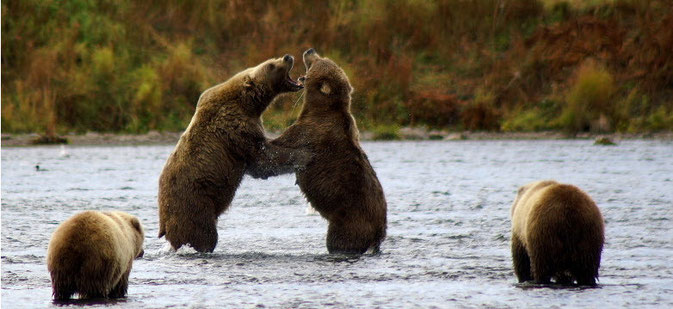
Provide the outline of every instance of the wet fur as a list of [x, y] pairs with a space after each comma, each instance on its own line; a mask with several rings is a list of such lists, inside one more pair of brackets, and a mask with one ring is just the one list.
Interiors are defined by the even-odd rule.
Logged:
[[360, 147], [358, 130], [350, 111], [350, 105], [352, 88], [345, 73], [332, 61], [314, 54], [312, 65], [306, 75], [305, 89], [306, 93], [301, 114], [295, 123], [278, 138], [271, 142], [275, 145], [306, 150], [314, 157], [305, 168], [296, 172], [297, 183], [310, 203], [329, 223], [326, 241], [329, 253], [361, 254], [370, 249], [377, 252], [386, 234], [387, 208], [383, 190], [376, 175], [365, 153]]
[[128, 214], [120, 212], [108, 212], [88, 211], [76, 215], [65, 221], [59, 226], [53, 234], [48, 248], [47, 259], [47, 265], [52, 281], [52, 292], [55, 299], [60, 300], [68, 300], [76, 293], [81, 298], [117, 298], [127, 296], [128, 280], [134, 258], [142, 254], [143, 250], [144, 232], [137, 218]]
[[268, 144], [261, 121], [261, 114], [279, 93], [291, 91], [282, 87], [286, 72], [278, 69], [290, 70], [281, 58], [270, 60], [240, 73], [223, 83], [208, 89], [201, 95], [191, 122], [168, 159], [160, 177], [158, 198], [160, 223], [159, 237], [165, 236], [175, 250], [188, 243], [198, 252], [213, 252], [218, 240], [217, 219], [228, 208], [245, 173], [262, 178], [292, 172], [304, 159], [295, 151]]
[[599, 209], [590, 197], [577, 187], [552, 181], [539, 181], [521, 187], [512, 208], [512, 251], [514, 270], [519, 282], [533, 280], [537, 283], [548, 283], [553, 279], [558, 283], [568, 284], [575, 282], [580, 285], [595, 285], [598, 278], [601, 256], [604, 240], [604, 222]]

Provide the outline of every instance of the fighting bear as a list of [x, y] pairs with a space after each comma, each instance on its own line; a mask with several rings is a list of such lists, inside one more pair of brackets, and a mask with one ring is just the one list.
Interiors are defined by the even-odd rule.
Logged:
[[351, 94], [353, 89], [344, 71], [330, 59], [319, 56], [313, 48], [304, 53], [303, 58], [307, 71], [303, 80], [305, 88], [305, 96], [301, 113], [295, 123], [288, 128], [281, 136], [271, 142], [275, 145], [306, 150], [312, 156], [306, 167], [296, 172], [297, 183], [311, 205], [329, 222], [326, 240], [329, 253], [361, 254], [370, 249], [377, 253], [386, 234], [387, 214], [387, 205], [382, 187], [365, 153], [359, 145], [359, 133], [354, 119], [350, 112]]
[[168, 159], [160, 176], [158, 197], [160, 226], [159, 237], [165, 236], [173, 248], [177, 249], [186, 244], [201, 252], [212, 252], [217, 244], [218, 236], [216, 228], [218, 217], [228, 208], [245, 173], [261, 178], [292, 172], [308, 160], [307, 156], [298, 151], [269, 144], [265, 136], [260, 116], [279, 93], [298, 91], [304, 87], [289, 77], [295, 59], [289, 55], [280, 58], [267, 60], [255, 67], [244, 70], [222, 83], [204, 91], [199, 98], [193, 118]]

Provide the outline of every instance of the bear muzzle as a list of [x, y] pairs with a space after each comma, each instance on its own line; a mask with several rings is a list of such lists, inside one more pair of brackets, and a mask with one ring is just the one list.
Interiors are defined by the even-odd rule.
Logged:
[[299, 82], [296, 81], [291, 78], [289, 74], [293, 67], [294, 61], [294, 57], [288, 54], [286, 54], [282, 59], [287, 65], [288, 68], [286, 74], [285, 81], [287, 88], [291, 91], [296, 91], [300, 90], [304, 88], [303, 83]]

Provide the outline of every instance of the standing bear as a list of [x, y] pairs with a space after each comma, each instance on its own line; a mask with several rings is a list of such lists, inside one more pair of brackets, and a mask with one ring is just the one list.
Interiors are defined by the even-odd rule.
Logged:
[[194, 116], [168, 159], [160, 176], [158, 197], [160, 226], [159, 237], [165, 236], [173, 248], [177, 249], [186, 244], [201, 252], [212, 252], [217, 244], [218, 236], [216, 227], [218, 216], [228, 208], [245, 172], [255, 177], [263, 177], [292, 172], [308, 160], [301, 152], [269, 144], [265, 136], [260, 116], [279, 93], [299, 91], [304, 87], [290, 78], [289, 73], [294, 63], [294, 58], [288, 54], [280, 58], [267, 60], [255, 67], [244, 70], [222, 83], [204, 91], [199, 98]]
[[134, 258], [138, 257], [143, 255], [144, 232], [138, 218], [127, 213], [116, 211], [109, 212], [87, 211], [78, 214], [65, 221], [55, 230], [49, 243], [47, 257], [47, 266], [51, 276], [53, 296], [58, 300], [69, 300], [73, 294], [79, 294], [80, 298], [117, 298], [126, 296], [128, 285], [128, 280]]
[[533, 279], [537, 283], [549, 283], [553, 277], [557, 283], [569, 284], [575, 282], [580, 285], [596, 285], [604, 240], [604, 223], [601, 213], [592, 199], [584, 192], [575, 186], [549, 180], [534, 182], [521, 187], [511, 209], [512, 221], [512, 250], [514, 269], [520, 283]]
[[279, 146], [306, 150], [313, 156], [305, 168], [296, 172], [297, 183], [309, 202], [329, 223], [326, 241], [328, 251], [332, 253], [361, 254], [371, 249], [376, 253], [386, 234], [387, 208], [383, 190], [366, 155], [360, 146], [358, 129], [350, 111], [351, 94], [353, 90], [344, 71], [331, 60], [319, 56], [312, 48], [304, 53], [303, 58], [307, 71], [304, 82], [306, 92], [302, 110], [296, 122], [271, 143]]

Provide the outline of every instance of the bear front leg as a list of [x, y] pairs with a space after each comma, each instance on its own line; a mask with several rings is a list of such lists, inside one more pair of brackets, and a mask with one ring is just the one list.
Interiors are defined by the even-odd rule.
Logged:
[[287, 148], [267, 143], [258, 151], [258, 153], [250, 164], [249, 163], [246, 169], [246, 173], [252, 177], [265, 179], [269, 177], [293, 172], [297, 169], [304, 167], [308, 164], [312, 156], [311, 156], [307, 150]]
[[511, 242], [512, 242], [511, 247], [513, 261], [514, 271], [520, 283], [527, 281], [532, 280], [531, 270], [530, 259], [525, 247], [518, 237], [513, 236]]
[[328, 229], [326, 240], [327, 249], [330, 254], [363, 254], [368, 250], [370, 246], [374, 246], [373, 235], [367, 231], [367, 229], [362, 226], [357, 226], [357, 224], [339, 223], [330, 222]]
[[184, 214], [184, 220], [172, 220], [166, 224], [167, 228], [165, 237], [170, 243], [175, 251], [184, 245], [188, 244], [194, 249], [199, 252], [213, 252], [218, 240], [218, 235], [216, 226], [217, 220], [203, 213], [192, 213], [188, 214]]

